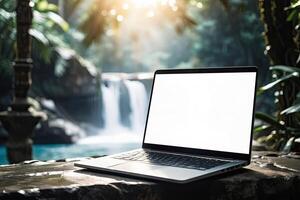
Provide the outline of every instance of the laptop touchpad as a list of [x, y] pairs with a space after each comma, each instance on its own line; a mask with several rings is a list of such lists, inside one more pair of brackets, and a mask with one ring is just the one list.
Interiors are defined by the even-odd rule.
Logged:
[[129, 162], [131, 163], [126, 163], [120, 164], [110, 167], [112, 169], [129, 173], [142, 175], [159, 177], [164, 178], [182, 180], [188, 179], [202, 174], [203, 172], [204, 171], [197, 170], [193, 170], [181, 168], [172, 167], [155, 165], [147, 164], [136, 162]]
[[145, 172], [149, 171], [153, 171], [153, 170], [161, 168], [161, 166], [148, 164], [148, 163], [146, 164], [138, 162], [126, 162], [128, 163], [123, 163], [115, 165], [109, 168], [114, 169], [121, 171], [124, 171], [138, 173], [145, 174]]

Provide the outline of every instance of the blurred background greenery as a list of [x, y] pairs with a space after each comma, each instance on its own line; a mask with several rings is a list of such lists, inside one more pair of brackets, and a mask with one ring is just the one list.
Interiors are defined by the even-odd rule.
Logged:
[[[151, 85], [151, 72], [159, 68], [187, 68], [256, 65], [259, 70], [259, 86], [267, 85], [258, 91], [255, 139], [267, 145], [267, 149], [285, 150], [290, 151], [297, 137], [299, 129], [298, 113], [300, 109], [298, 104], [299, 60], [299, 12], [300, 4], [298, 0], [262, 0], [258, 1], [226, 0], [211, 1], [206, 0], [50, 0], [32, 0], [31, 5], [34, 10], [33, 24], [30, 33], [32, 37], [32, 56], [34, 61], [33, 76], [33, 85], [30, 93], [34, 105], [48, 113], [50, 122], [42, 122], [36, 131], [35, 144], [63, 144], [78, 143], [79, 138], [85, 138], [91, 135], [98, 135], [99, 131], [106, 127], [111, 115], [106, 115], [112, 104], [106, 105], [107, 98], [124, 99], [117, 102], [118, 122], [126, 127], [132, 126], [134, 119], [128, 120], [130, 114], [135, 112], [136, 106], [132, 104], [134, 96], [131, 91], [142, 95], [141, 86], [148, 92]], [[5, 110], [11, 104], [12, 62], [15, 56], [15, 0], [0, 0], [0, 110]], [[0, 131], [1, 141], [5, 142], [6, 135], [5, 131]], [[270, 64], [275, 66], [269, 71]], [[62, 139], [53, 140], [57, 136]], [[138, 86], [137, 82], [144, 84]], [[57, 119], [62, 120], [58, 124]], [[68, 135], [72, 135], [71, 140]]]
[[[205, 0], [151, 1], [144, 0], [140, 1], [130, 0], [126, 1], [112, 0], [94, 0], [82, 1], [78, 0], [58, 1], [34, 0], [34, 22], [30, 33], [33, 37], [33, 57], [35, 61], [35, 72], [56, 76], [62, 73], [66, 56], [63, 52], [69, 50], [74, 51], [75, 55], [93, 64], [99, 70], [105, 72], [144, 72], [152, 71], [156, 68], [218, 66], [258, 65], [263, 73], [259, 80], [265, 81], [268, 61], [264, 55], [264, 44], [262, 36], [263, 25], [260, 19], [257, 1], [246, 2], [237, 0], [231, 1], [219, 1], [213, 2]], [[9, 77], [11, 72], [11, 62], [14, 57], [14, 46], [15, 30], [14, 13], [15, 1], [1, 0], [1, 71], [4, 79]], [[3, 80], [1, 91], [9, 91], [11, 84]]]

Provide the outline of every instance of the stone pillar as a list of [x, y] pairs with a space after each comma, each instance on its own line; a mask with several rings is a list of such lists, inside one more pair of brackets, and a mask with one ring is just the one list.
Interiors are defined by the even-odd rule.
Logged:
[[37, 123], [44, 117], [46, 117], [44, 113], [38, 112], [31, 108], [27, 98], [27, 94], [32, 82], [31, 77], [32, 60], [31, 57], [31, 39], [29, 32], [32, 22], [33, 15], [30, 0], [17, 0], [16, 14], [17, 34], [17, 49], [15, 62], [13, 63], [14, 73], [14, 80], [13, 87], [14, 91], [13, 102], [8, 110], [0, 113], [0, 119], [4, 127], [8, 133], [7, 150], [7, 156], [10, 163], [16, 163], [32, 159], [32, 138], [33, 131]]

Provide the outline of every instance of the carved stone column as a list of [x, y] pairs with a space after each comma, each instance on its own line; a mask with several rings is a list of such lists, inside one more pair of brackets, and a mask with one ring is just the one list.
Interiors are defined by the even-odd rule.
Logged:
[[13, 86], [14, 92], [13, 103], [7, 111], [0, 113], [0, 119], [4, 127], [9, 135], [7, 143], [7, 156], [10, 163], [16, 163], [32, 159], [32, 137], [33, 131], [37, 123], [44, 117], [46, 117], [44, 113], [38, 112], [31, 108], [27, 98], [27, 94], [32, 82], [31, 77], [32, 60], [31, 57], [31, 39], [29, 32], [32, 22], [33, 15], [32, 8], [30, 5], [30, 0], [17, 0], [16, 14], [17, 34], [17, 49], [15, 62], [13, 63], [14, 73], [14, 82]]

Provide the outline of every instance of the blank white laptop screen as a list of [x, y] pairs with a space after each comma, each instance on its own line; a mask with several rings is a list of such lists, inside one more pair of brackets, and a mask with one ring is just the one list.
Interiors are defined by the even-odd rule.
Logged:
[[231, 72], [229, 73], [194, 73], [172, 74], [156, 74], [147, 124], [144, 143], [153, 144], [200, 149], [248, 154], [251, 134], [256, 72]]

